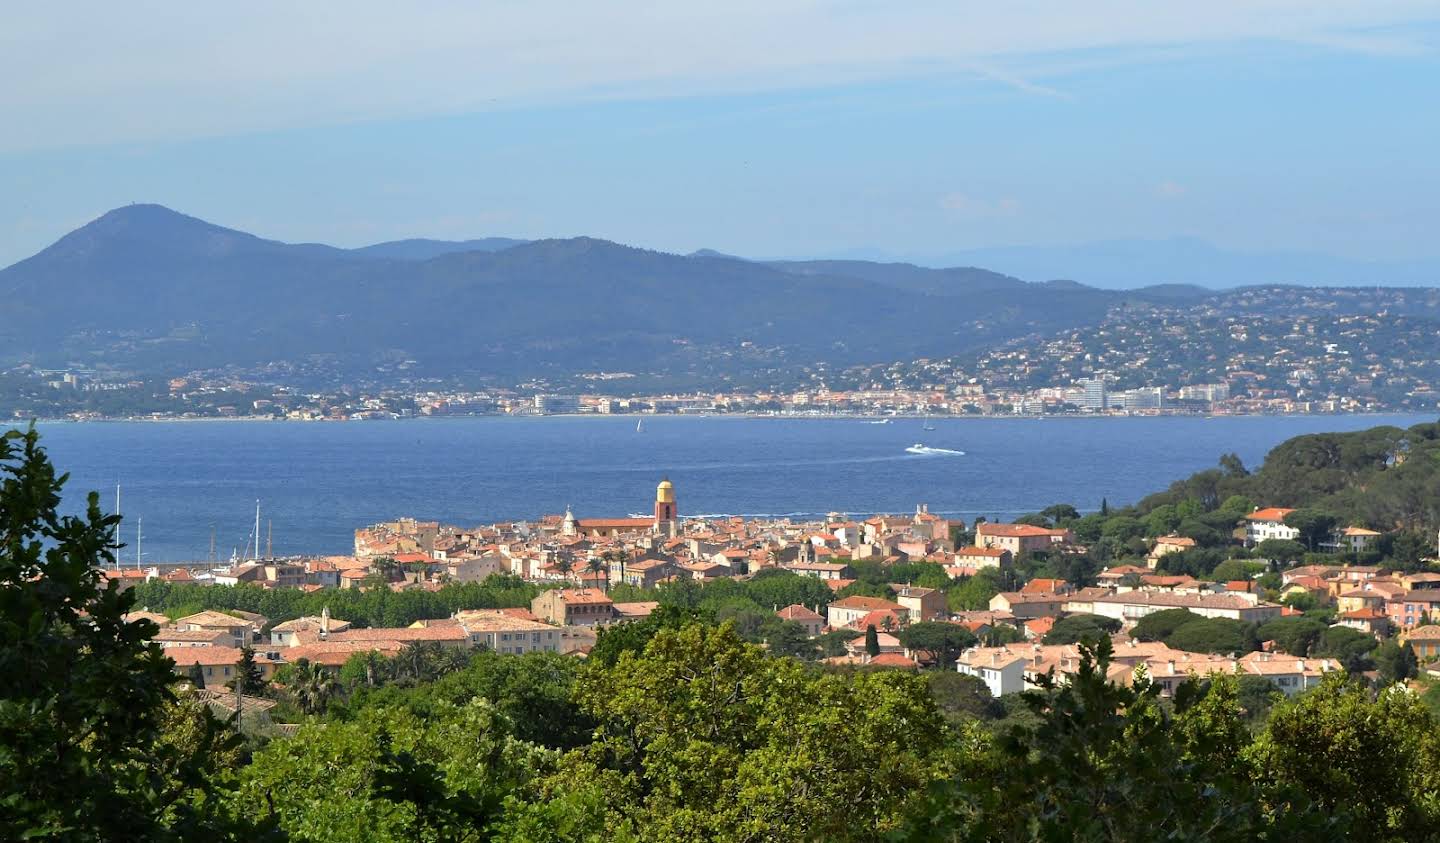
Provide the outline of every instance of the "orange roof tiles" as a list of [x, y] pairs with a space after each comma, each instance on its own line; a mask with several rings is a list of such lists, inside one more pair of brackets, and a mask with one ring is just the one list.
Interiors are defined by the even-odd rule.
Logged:
[[1259, 509], [1245, 516], [1246, 520], [1257, 521], [1272, 521], [1283, 522], [1284, 518], [1295, 510], [1287, 508], [1271, 507], [1269, 508]]

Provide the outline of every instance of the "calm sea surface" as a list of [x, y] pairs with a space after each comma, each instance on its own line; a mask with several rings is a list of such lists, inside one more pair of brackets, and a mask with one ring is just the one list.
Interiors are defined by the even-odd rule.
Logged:
[[121, 485], [128, 562], [134, 559], [135, 517], [143, 518], [145, 561], [207, 559], [213, 526], [221, 558], [247, 543], [257, 498], [272, 529], [275, 554], [349, 552], [354, 528], [403, 515], [461, 524], [533, 518], [571, 506], [580, 518], [649, 512], [655, 484], [667, 474], [676, 484], [681, 514], [811, 515], [828, 512], [912, 512], [917, 503], [963, 517], [1004, 517], [1067, 501], [1083, 510], [1130, 503], [1235, 451], [1252, 467], [1276, 444], [1296, 434], [1430, 421], [1432, 416], [1310, 416], [1302, 417], [939, 420], [926, 432], [919, 421], [899, 420], [883, 425], [857, 420], [654, 417], [637, 433], [634, 417], [487, 418], [333, 423], [225, 422], [41, 424], [43, 440], [60, 470], [71, 472], [66, 508], [82, 508], [84, 491], [99, 490], [104, 508], [113, 509], [116, 483]]

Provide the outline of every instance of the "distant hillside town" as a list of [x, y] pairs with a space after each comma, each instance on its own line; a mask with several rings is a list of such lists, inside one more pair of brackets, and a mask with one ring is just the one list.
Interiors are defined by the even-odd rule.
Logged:
[[[22, 369], [0, 374], [0, 405], [9, 418], [138, 419], [203, 419], [365, 420], [452, 416], [643, 415], [739, 414], [772, 416], [945, 417], [1300, 414], [1368, 413], [1429, 410], [1440, 404], [1440, 395], [1427, 383], [1416, 383], [1400, 400], [1383, 400], [1372, 392], [1315, 391], [1304, 387], [1313, 370], [1296, 367], [1282, 382], [1252, 370], [1235, 370], [1214, 381], [1184, 385], [1124, 387], [1125, 380], [1106, 370], [1059, 385], [995, 385], [970, 378], [962, 382], [898, 386], [875, 382], [851, 389], [825, 387], [620, 395], [596, 391], [562, 392], [503, 388], [479, 390], [452, 389], [302, 390], [233, 378], [193, 375], [156, 381], [142, 379], [108, 380], [90, 370]], [[626, 376], [607, 374], [596, 377], [597, 384]]]

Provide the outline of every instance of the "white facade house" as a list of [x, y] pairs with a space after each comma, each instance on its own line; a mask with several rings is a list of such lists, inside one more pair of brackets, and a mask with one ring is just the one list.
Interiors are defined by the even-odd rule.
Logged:
[[1179, 608], [1207, 618], [1222, 618], [1247, 622], [1264, 622], [1280, 616], [1282, 609], [1280, 605], [1261, 601], [1253, 594], [1239, 592], [1209, 595], [1160, 591], [1128, 591], [1123, 593], [1096, 596], [1086, 599], [1084, 609], [1067, 607], [1067, 611], [1087, 610], [1094, 614], [1117, 619], [1128, 625], [1154, 612]]
[[1252, 546], [1268, 539], [1278, 539], [1294, 541], [1298, 539], [1300, 534], [1298, 530], [1285, 524], [1284, 519], [1295, 510], [1283, 508], [1272, 507], [1270, 508], [1258, 509], [1245, 517], [1246, 544]]
[[992, 696], [997, 698], [1004, 694], [1017, 693], [1026, 689], [1025, 674], [1026, 659], [1004, 647], [976, 648], [965, 652], [957, 661], [957, 672], [982, 679]]

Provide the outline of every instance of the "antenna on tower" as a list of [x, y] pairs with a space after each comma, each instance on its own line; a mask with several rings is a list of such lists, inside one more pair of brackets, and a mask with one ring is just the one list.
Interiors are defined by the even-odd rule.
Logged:
[[273, 519], [267, 519], [266, 557], [268, 559], [273, 559], [273, 547], [272, 543], [273, 537]]
[[215, 525], [212, 521], [211, 527], [209, 559], [210, 565], [213, 568], [216, 562], [216, 532]]

